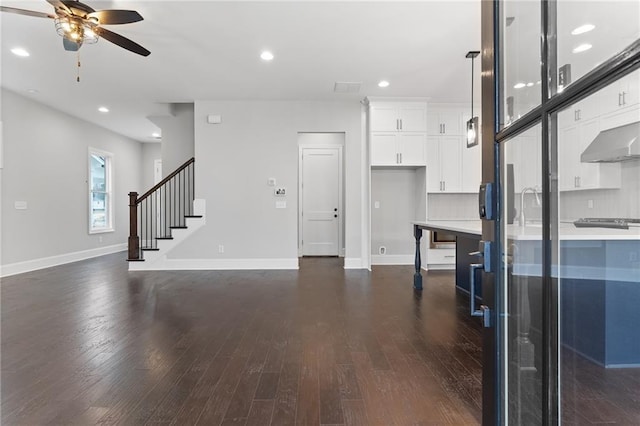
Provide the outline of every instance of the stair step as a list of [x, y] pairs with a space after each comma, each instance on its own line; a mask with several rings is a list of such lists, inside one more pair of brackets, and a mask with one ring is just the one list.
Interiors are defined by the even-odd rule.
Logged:
[[204, 216], [200, 215], [187, 215], [183, 217], [187, 218], [201, 218]]
[[170, 226], [170, 229], [188, 229], [188, 227], [186, 226]]
[[143, 248], [140, 250], [145, 251], [159, 251], [159, 248]]
[[137, 258], [139, 259], [127, 259], [128, 262], [141, 262], [146, 260], [142, 258]]
[[156, 237], [156, 240], [171, 240], [174, 238], [170, 236], [167, 237]]

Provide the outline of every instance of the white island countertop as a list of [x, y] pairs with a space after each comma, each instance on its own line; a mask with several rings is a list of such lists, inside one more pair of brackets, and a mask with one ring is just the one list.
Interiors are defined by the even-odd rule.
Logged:
[[[570, 241], [575, 240], [640, 240], [640, 226], [636, 226], [630, 225], [629, 229], [595, 228], [576, 228], [572, 222], [561, 222], [559, 231], [560, 235], [560, 240]], [[424, 229], [439, 230], [456, 234], [463, 234], [480, 237], [482, 232], [482, 220], [466, 220], [444, 221], [437, 220], [429, 221], [415, 221], [411, 223]], [[532, 223], [520, 228], [519, 224], [508, 225], [507, 230], [509, 238], [521, 240], [541, 240], [542, 236], [542, 230], [541, 223]]]

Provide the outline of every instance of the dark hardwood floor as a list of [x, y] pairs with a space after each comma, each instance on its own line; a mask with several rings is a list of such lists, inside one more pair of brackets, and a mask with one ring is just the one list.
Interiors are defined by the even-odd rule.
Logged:
[[1, 283], [2, 357], [2, 425], [78, 424], [179, 425], [474, 425], [480, 422], [481, 387], [480, 334], [478, 325], [467, 316], [465, 300], [457, 301], [452, 272], [428, 273], [423, 297], [413, 296], [411, 267], [378, 267], [372, 272], [343, 270], [341, 259], [302, 258], [300, 271], [170, 272], [128, 272], [122, 253], [6, 278]]

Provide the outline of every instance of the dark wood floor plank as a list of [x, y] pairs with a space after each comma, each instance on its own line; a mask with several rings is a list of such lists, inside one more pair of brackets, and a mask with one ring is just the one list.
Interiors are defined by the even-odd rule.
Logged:
[[258, 387], [254, 396], [254, 399], [259, 400], [272, 400], [275, 398], [279, 380], [280, 374], [278, 373], [265, 373], [263, 372], [260, 377]]
[[296, 424], [301, 425], [318, 425], [320, 422], [319, 370], [318, 363], [318, 350], [316, 345], [309, 345], [304, 348], [300, 370], [300, 375], [298, 387], [298, 391], [296, 415]]
[[365, 406], [363, 400], [343, 400], [342, 404], [345, 422], [345, 426], [367, 426], [370, 424], [368, 420]]
[[273, 412], [274, 404], [274, 400], [257, 400], [252, 403], [249, 415], [247, 419], [246, 426], [260, 426], [267, 425], [271, 424], [271, 419]]

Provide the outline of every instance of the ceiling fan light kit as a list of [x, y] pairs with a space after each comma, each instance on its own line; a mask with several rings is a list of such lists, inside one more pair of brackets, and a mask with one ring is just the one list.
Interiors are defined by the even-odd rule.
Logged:
[[0, 6], [0, 11], [28, 16], [54, 19], [56, 31], [63, 39], [63, 48], [68, 51], [78, 51], [83, 44], [92, 44], [97, 42], [100, 37], [127, 50], [142, 56], [148, 56], [150, 51], [129, 39], [102, 27], [102, 25], [115, 25], [132, 23], [142, 21], [142, 17], [138, 12], [130, 10], [106, 10], [96, 11], [87, 5], [75, 0], [47, 0], [54, 8], [54, 15], [40, 12], [8, 7]]

